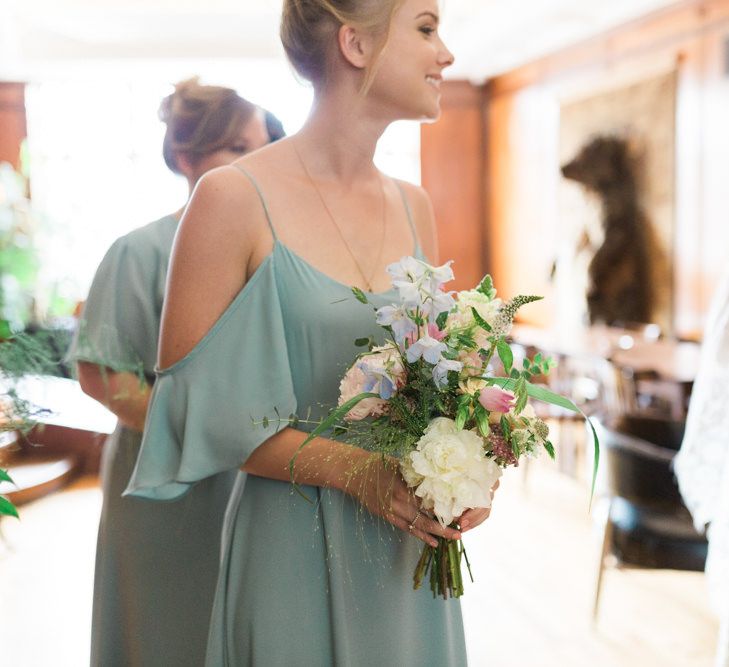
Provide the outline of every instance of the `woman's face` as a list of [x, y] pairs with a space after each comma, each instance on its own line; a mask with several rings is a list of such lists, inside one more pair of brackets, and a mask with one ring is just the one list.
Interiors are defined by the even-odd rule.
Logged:
[[381, 54], [376, 75], [368, 95], [384, 106], [396, 118], [423, 120], [436, 120], [440, 113], [440, 88], [443, 70], [454, 62], [454, 58], [443, 42], [438, 32], [439, 22], [438, 0], [404, 0], [393, 16], [388, 42]]
[[256, 109], [255, 113], [241, 129], [230, 145], [213, 152], [202, 157], [195, 163], [193, 176], [195, 181], [206, 172], [214, 168], [227, 165], [244, 155], [268, 144], [270, 139], [266, 128], [264, 112], [260, 109]]

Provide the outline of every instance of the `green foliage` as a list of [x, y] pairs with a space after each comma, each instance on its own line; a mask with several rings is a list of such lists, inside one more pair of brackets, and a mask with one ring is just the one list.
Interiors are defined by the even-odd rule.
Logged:
[[513, 362], [513, 354], [511, 348], [504, 339], [499, 339], [497, 343], [497, 350], [505, 371], [508, 375], [511, 371]]
[[474, 417], [479, 431], [483, 437], [487, 437], [490, 433], [489, 418], [489, 412], [476, 400], [474, 410]]
[[493, 329], [481, 316], [478, 312], [474, 306], [471, 309], [474, 319], [478, 325], [480, 327], [486, 331], [491, 333]]
[[[0, 515], [11, 516], [18, 518], [18, 512], [14, 505], [4, 496], [0, 495]], [[14, 482], [5, 470], [0, 469], [0, 481], [12, 483]]]
[[477, 291], [483, 294], [488, 298], [492, 300], [496, 297], [496, 291], [494, 287], [492, 277], [488, 274], [486, 274], [477, 288]]
[[14, 331], [20, 330], [31, 320], [33, 299], [39, 267], [39, 260], [33, 242], [37, 224], [27, 193], [28, 189], [27, 180], [21, 173], [16, 172], [8, 162], [0, 163], [0, 246], [0, 333], [5, 337]]
[[351, 290], [357, 300], [364, 304], [368, 304], [369, 301], [365, 293], [359, 288], [352, 286]]

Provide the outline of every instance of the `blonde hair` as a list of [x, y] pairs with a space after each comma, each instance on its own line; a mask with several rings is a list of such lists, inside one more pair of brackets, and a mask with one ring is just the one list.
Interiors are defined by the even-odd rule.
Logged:
[[287, 56], [297, 73], [318, 88], [326, 83], [332, 50], [337, 44], [336, 34], [343, 24], [353, 25], [365, 31], [370, 31], [380, 38], [374, 62], [366, 71], [361, 91], [366, 92], [374, 78], [378, 58], [386, 44], [393, 15], [403, 0], [284, 0], [280, 31], [281, 40]]
[[193, 163], [203, 157], [218, 150], [231, 146], [237, 136], [256, 111], [256, 106], [238, 95], [234, 90], [226, 87], [202, 85], [196, 77], [175, 84], [175, 91], [162, 101], [159, 111], [159, 117], [167, 126], [163, 144], [163, 157], [168, 167], [175, 173], [181, 173], [177, 159], [178, 155], [183, 154]]

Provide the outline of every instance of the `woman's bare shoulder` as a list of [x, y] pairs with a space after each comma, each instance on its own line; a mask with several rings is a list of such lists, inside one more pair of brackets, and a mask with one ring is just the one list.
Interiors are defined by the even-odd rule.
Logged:
[[234, 167], [221, 167], [207, 173], [198, 182], [186, 209], [176, 235], [168, 275], [167, 290], [164, 305], [158, 363], [164, 368], [171, 366], [184, 356], [201, 340], [232, 302], [265, 256], [271, 251], [273, 241], [259, 196], [253, 184]]

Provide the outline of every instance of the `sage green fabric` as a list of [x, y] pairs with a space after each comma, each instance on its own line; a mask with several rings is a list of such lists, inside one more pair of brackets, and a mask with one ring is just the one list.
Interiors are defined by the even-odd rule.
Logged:
[[[180, 502], [160, 503], [121, 497], [134, 468], [141, 443], [141, 434], [119, 425], [106, 442], [102, 458], [103, 502], [98, 537], [93, 602], [91, 664], [100, 667], [197, 667], [203, 664], [220, 554], [219, 545], [224, 513], [236, 473], [232, 472], [209, 478]], [[170, 215], [118, 239], [108, 251], [96, 273], [70, 355], [75, 360], [91, 361], [118, 371], [139, 372], [154, 379], [158, 335], [168, 260], [178, 221]]]
[[[293, 491], [290, 483], [239, 473], [226, 515], [222, 563], [210, 629], [206, 666], [211, 667], [428, 666], [463, 665], [467, 661], [459, 601], [434, 599], [428, 588], [412, 591], [412, 575], [423, 544], [363, 510], [357, 502], [337, 491], [304, 486], [311, 503]], [[353, 298], [349, 287], [320, 272], [279, 241], [274, 230], [274, 249], [205, 338], [180, 362], [158, 374], [141, 452], [128, 493], [153, 498], [176, 498], [210, 475], [241, 466], [254, 449], [275, 431], [273, 423], [265, 429], [259, 420], [296, 412], [317, 419], [337, 403], [339, 381], [358, 351], [354, 339], [378, 334], [373, 308], [393, 301], [395, 291], [370, 296], [373, 305], [363, 305]]]

